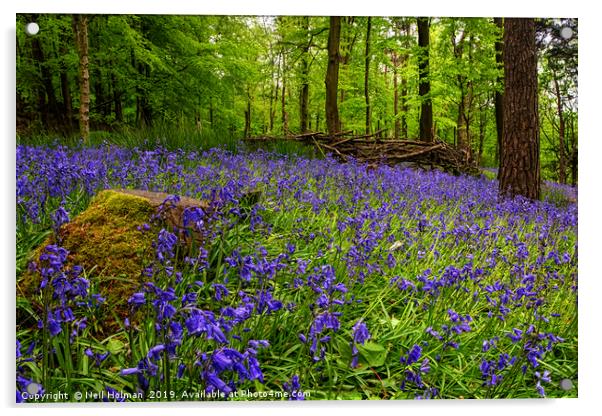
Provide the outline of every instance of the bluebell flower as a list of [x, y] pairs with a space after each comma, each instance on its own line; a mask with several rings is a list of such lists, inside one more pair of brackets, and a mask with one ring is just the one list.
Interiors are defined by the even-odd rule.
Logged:
[[410, 365], [418, 361], [420, 358], [422, 354], [422, 349], [419, 345], [415, 344], [413, 346], [408, 353], [407, 357], [403, 356], [400, 358], [400, 362], [409, 366]]
[[283, 382], [283, 389], [290, 394], [288, 400], [304, 400], [304, 395], [301, 389], [298, 375], [292, 375], [290, 382]]
[[145, 294], [144, 292], [136, 292], [129, 298], [128, 303], [136, 307], [140, 307], [146, 303]]
[[370, 339], [371, 336], [365, 324], [362, 320], [358, 320], [354, 325], [352, 329], [353, 329], [353, 339], [354, 343], [358, 343], [363, 345], [366, 340]]
[[165, 349], [165, 345], [161, 344], [158, 344], [150, 349], [148, 352], [147, 357], [152, 360], [157, 361], [161, 359], [161, 354]]

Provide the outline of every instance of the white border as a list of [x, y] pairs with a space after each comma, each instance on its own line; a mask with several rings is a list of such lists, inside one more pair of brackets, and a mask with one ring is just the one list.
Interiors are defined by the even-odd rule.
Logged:
[[14, 208], [15, 171], [14, 136], [15, 47], [14, 43], [15, 13], [38, 12], [206, 14], [267, 14], [350, 15], [465, 16], [579, 17], [580, 140], [579, 239], [580, 246], [579, 271], [579, 399], [567, 400], [440, 401], [429, 403], [401, 402], [314, 402], [301, 404], [259, 403], [232, 404], [182, 403], [149, 406], [145, 405], [107, 406], [102, 408], [118, 414], [134, 411], [143, 411], [149, 415], [163, 415], [173, 407], [180, 411], [191, 409], [190, 413], [240, 413], [265, 416], [286, 414], [301, 415], [339, 411], [361, 414], [374, 409], [383, 414], [415, 413], [426, 414], [500, 415], [529, 413], [534, 414], [592, 414], [591, 409], [598, 406], [601, 370], [600, 359], [601, 275], [597, 261], [600, 257], [599, 195], [601, 187], [598, 183], [602, 135], [596, 121], [600, 120], [602, 94], [600, 90], [600, 61], [597, 55], [602, 37], [599, 30], [601, 14], [592, 5], [595, 1], [542, 1], [508, 0], [492, 2], [476, 1], [445, 1], [371, 0], [367, 1], [333, 0], [264, 0], [194, 1], [172, 0], [125, 1], [121, 0], [48, 2], [41, 0], [13, 1], [2, 5], [2, 69], [0, 79], [1, 128], [4, 133], [0, 140], [4, 147], [2, 168], [5, 180], [0, 181], [2, 195], [10, 202], [3, 204], [3, 245], [2, 249], [4, 312], [3, 317], [2, 368], [6, 370], [1, 378], [2, 405], [12, 414], [28, 414], [34, 411], [60, 415], [79, 415], [90, 408], [75, 405], [35, 407], [27, 406], [14, 407], [14, 379], [12, 373], [14, 366], [14, 261], [15, 257]]

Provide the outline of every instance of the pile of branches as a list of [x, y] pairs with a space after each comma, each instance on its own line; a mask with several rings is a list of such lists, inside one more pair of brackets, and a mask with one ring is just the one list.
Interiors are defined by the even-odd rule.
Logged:
[[346, 162], [351, 158], [375, 166], [382, 163], [391, 166], [400, 164], [428, 169], [440, 169], [455, 174], [464, 173], [475, 175], [479, 173], [477, 165], [466, 150], [459, 149], [437, 138], [430, 142], [414, 140], [404, 140], [379, 137], [383, 130], [371, 134], [363, 135], [353, 135], [351, 130], [331, 135], [318, 132], [305, 133], [284, 138], [268, 137], [258, 137], [245, 139], [251, 141], [292, 140], [316, 146], [322, 154], [330, 153], [339, 160]]

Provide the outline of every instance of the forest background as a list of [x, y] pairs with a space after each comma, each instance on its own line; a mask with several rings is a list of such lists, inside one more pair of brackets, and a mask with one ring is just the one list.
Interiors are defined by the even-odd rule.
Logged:
[[[328, 113], [326, 78], [329, 56], [328, 45], [332, 22], [329, 17], [309, 16], [86, 15], [87, 56], [89, 91], [85, 98], [80, 92], [80, 20], [72, 15], [50, 14], [21, 14], [17, 16], [17, 77], [16, 100], [18, 142], [29, 143], [56, 136], [74, 140], [84, 135], [78, 128], [83, 99], [89, 100], [89, 116], [92, 141], [134, 145], [205, 148], [221, 144], [233, 149], [241, 138], [260, 136], [289, 136], [310, 131], [327, 131]], [[334, 86], [340, 124], [337, 130], [397, 139], [425, 138], [419, 122], [428, 102], [432, 119], [430, 134], [464, 150], [483, 167], [498, 167], [499, 161], [501, 98], [503, 91], [502, 20], [490, 18], [434, 18], [349, 16], [341, 18], [338, 36], [338, 80]], [[539, 95], [540, 155], [543, 179], [576, 185], [578, 180], [577, 18], [543, 18], [537, 20], [537, 42]], [[38, 35], [27, 36], [24, 25], [33, 20], [41, 27]], [[423, 90], [426, 79], [430, 89]]]

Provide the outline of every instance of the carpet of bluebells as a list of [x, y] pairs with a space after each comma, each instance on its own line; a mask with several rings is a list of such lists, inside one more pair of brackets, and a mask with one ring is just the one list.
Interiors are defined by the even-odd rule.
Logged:
[[[16, 150], [17, 280], [24, 272], [35, 273], [39, 287], [34, 296], [44, 310], [33, 308], [33, 300], [18, 296], [16, 355], [16, 401], [39, 401], [381, 399], [572, 397], [577, 396], [577, 206], [574, 202], [511, 200], [499, 200], [495, 180], [380, 166], [375, 168], [352, 162], [343, 165], [329, 158], [309, 160], [259, 151], [236, 154], [218, 149], [203, 152], [127, 149], [109, 146], [94, 148], [35, 147], [19, 146]], [[206, 244], [178, 255], [178, 235], [166, 227], [155, 235], [154, 260], [144, 267], [144, 281], [128, 296], [129, 315], [119, 321], [112, 334], [97, 335], [98, 319], [113, 308], [98, 293], [97, 271], [66, 265], [68, 253], [58, 243], [45, 247], [38, 264], [26, 262], [32, 250], [87, 206], [98, 191], [110, 188], [134, 188], [170, 193], [166, 206], [184, 195], [211, 201], [213, 215], [194, 208], [185, 213], [185, 221], [204, 233]], [[262, 191], [258, 204], [244, 205], [244, 195], [253, 190]]]

